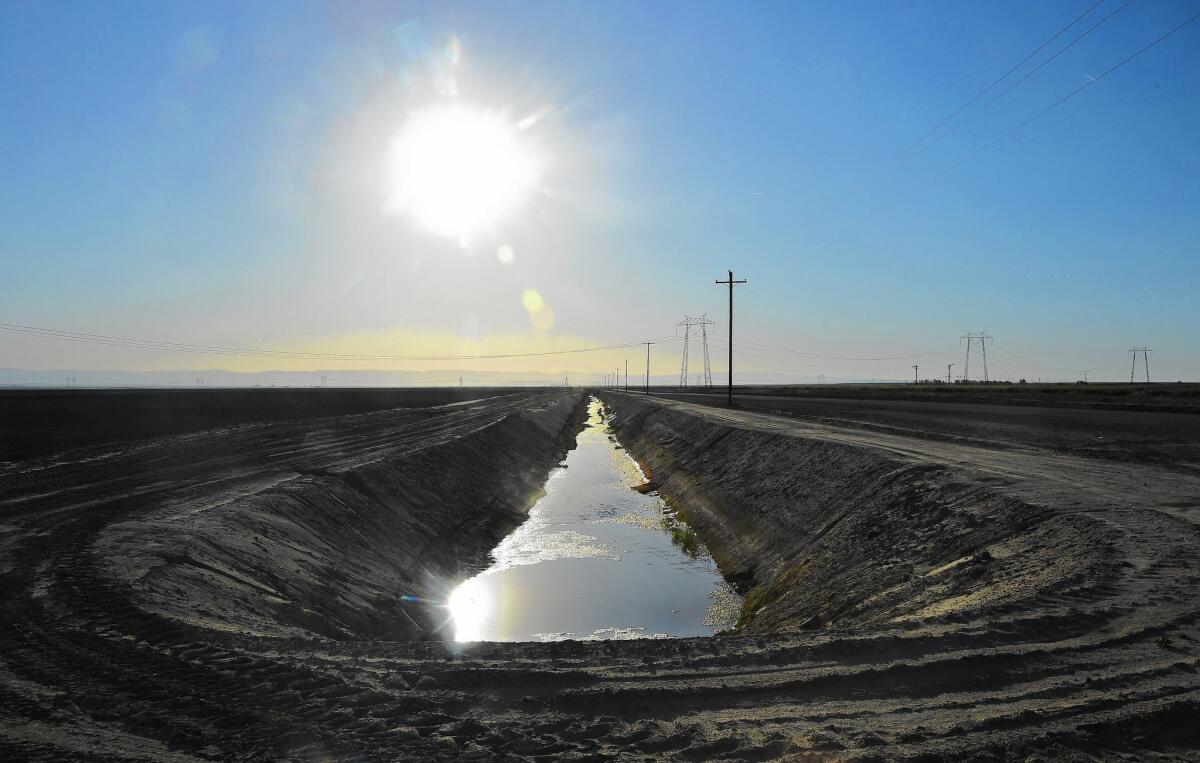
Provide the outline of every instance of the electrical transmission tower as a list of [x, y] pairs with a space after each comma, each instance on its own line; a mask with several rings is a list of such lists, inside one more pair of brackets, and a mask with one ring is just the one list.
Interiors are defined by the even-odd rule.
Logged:
[[683, 346], [680, 379], [680, 387], [687, 387], [689, 352], [689, 336], [698, 335], [702, 341], [704, 370], [703, 377], [703, 386], [707, 389], [712, 387], [710, 358], [707, 342], [707, 327], [715, 324], [704, 314], [698, 317], [685, 316], [684, 320], [678, 323], [676, 327], [682, 327]]
[[981, 331], [979, 332], [969, 332], [961, 338], [967, 340], [966, 352], [966, 356], [964, 364], [964, 370], [962, 378], [964, 382], [969, 380], [969, 364], [972, 345], [978, 341], [982, 353], [983, 371], [983, 382], [989, 382], [986, 353], [986, 341], [993, 338], [985, 332]]
[[1146, 378], [1146, 382], [1149, 383], [1150, 379], [1148, 361], [1148, 353], [1153, 350], [1147, 347], [1136, 347], [1130, 349], [1129, 352], [1132, 353], [1131, 376], [1131, 384], [1134, 380], [1134, 375], [1136, 367], [1136, 360], [1138, 353], [1142, 354], [1144, 361], [1144, 365]]

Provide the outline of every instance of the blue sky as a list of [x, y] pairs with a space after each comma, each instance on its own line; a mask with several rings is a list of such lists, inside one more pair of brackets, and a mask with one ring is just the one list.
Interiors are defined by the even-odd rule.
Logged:
[[[1200, 280], [1200, 22], [1191, 25], [993, 148], [954, 168], [955, 163], [1197, 12], [1197, 3], [1136, 0], [1029, 79], [925, 150], [899, 158], [910, 144], [1092, 3], [762, 3], [0, 3], [0, 267], [0, 322], [196, 343], [357, 351], [429, 352], [448, 335], [508, 349], [584, 346], [668, 335], [684, 313], [724, 314], [724, 293], [712, 282], [730, 268], [752, 281], [739, 289], [737, 337], [820, 355], [866, 358], [918, 353], [931, 367], [962, 359], [955, 347], [966, 330], [987, 329], [995, 338], [994, 373], [1018, 376], [1122, 378], [1131, 345], [1150, 345], [1157, 378], [1200, 378], [1194, 295]], [[409, 112], [434, 99], [450, 42], [460, 47], [456, 98], [519, 117], [549, 109], [533, 133], [546, 157], [544, 188], [471, 244], [439, 239], [381, 212], [375, 180], [387, 146]], [[0, 335], [0, 368], [181, 368], [200, 362], [252, 370], [266, 365]], [[740, 361], [749, 377], [904, 377], [910, 361], [834, 361], [758, 349]], [[550, 371], [607, 368], [625, 352], [534, 361], [478, 363], [471, 368]], [[1014, 76], [1019, 76], [1123, 4], [1107, 0]], [[533, 328], [519, 297], [536, 288], [554, 308], [554, 328]], [[510, 266], [491, 255], [502, 244], [517, 252]], [[672, 364], [678, 349], [666, 345], [655, 359]]]

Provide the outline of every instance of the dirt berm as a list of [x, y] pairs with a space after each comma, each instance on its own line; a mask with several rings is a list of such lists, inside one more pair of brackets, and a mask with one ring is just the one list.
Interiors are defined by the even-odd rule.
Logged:
[[[673, 502], [705, 541], [725, 575], [747, 596], [739, 627], [749, 633], [882, 623], [955, 621], [984, 604], [1011, 603], [1059, 588], [1082, 569], [1050, 559], [1031, 576], [1028, 558], [1053, 537], [1059, 556], [1088, 538], [1088, 522], [1056, 522], [1050, 510], [1031, 505], [940, 464], [912, 460], [884, 450], [728, 424], [634, 397], [609, 395], [610, 424], [620, 440], [651, 474], [652, 485]], [[1099, 569], [1112, 560], [1088, 559]]]
[[[448, 433], [416, 448], [393, 447], [381, 452], [277, 473], [229, 490], [210, 491], [202, 497], [183, 491], [154, 511], [108, 527], [94, 545], [112, 579], [126, 582], [136, 604], [146, 611], [202, 627], [269, 636], [406, 639], [432, 637], [446, 622], [445, 611], [403, 597], [442, 603], [455, 583], [487, 564], [489, 551], [526, 517], [552, 467], [572, 448], [583, 421], [582, 393], [554, 396], [478, 426]], [[399, 443], [402, 432], [390, 431], [379, 444]]]

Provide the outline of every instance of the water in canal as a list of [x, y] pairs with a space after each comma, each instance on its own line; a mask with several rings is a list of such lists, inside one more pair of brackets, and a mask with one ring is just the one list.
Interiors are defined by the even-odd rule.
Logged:
[[602, 404], [594, 398], [590, 401], [587, 425], [563, 465], [553, 471], [545, 487], [546, 493], [532, 508], [528, 519], [492, 551], [492, 566], [454, 589], [449, 602], [457, 641], [533, 641], [710, 635], [734, 624], [741, 603], [691, 529], [675, 517], [660, 497], [632, 490], [646, 479], [635, 461], [615, 443], [605, 424]]

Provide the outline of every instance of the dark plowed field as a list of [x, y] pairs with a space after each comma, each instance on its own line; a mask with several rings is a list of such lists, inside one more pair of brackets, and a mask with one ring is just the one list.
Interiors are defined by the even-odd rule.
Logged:
[[[1060, 758], [1194, 759], [1200, 749], [1194, 718], [1200, 709], [1200, 482], [1189, 459], [1197, 434], [1165, 425], [1139, 429], [1114, 412], [1091, 412], [1078, 419], [992, 408], [945, 410], [808, 401], [791, 416], [605, 393], [613, 431], [699, 529], [715, 557], [748, 596], [742, 632], [703, 639], [456, 645], [436, 639], [436, 598], [516, 522], [574, 436], [581, 396], [563, 391], [524, 391], [465, 402], [233, 422], [146, 440], [118, 428], [84, 448], [12, 460], [0, 468], [0, 757], [7, 759], [670, 760]], [[435, 601], [407, 610], [399, 596], [415, 592]], [[1093, 434], [1105, 447], [1083, 447]]]

